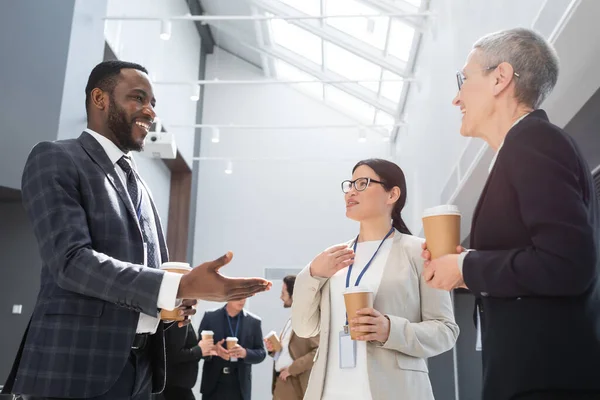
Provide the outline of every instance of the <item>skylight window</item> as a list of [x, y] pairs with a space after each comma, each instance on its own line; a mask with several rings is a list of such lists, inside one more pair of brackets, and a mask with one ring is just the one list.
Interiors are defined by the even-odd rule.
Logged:
[[321, 7], [321, 0], [278, 0], [306, 14], [311, 15], [320, 15], [321, 13], [320, 7]]
[[284, 47], [302, 56], [319, 65], [322, 65], [322, 38], [283, 20], [276, 19], [271, 21], [271, 26], [273, 39], [276, 44]]
[[331, 86], [326, 86], [325, 89], [326, 101], [334, 105], [352, 116], [358, 120], [363, 121], [366, 123], [372, 123], [374, 116], [375, 108], [367, 103], [341, 90]]
[[420, 7], [422, 2], [422, 0], [403, 0], [406, 2], [410, 4], [415, 6], [416, 7]]
[[[348, 34], [381, 50], [385, 49], [385, 44], [389, 22], [388, 18], [376, 17], [378, 18], [334, 18], [326, 20], [326, 23]], [[381, 12], [360, 2], [355, 0], [327, 0], [326, 5], [326, 15], [373, 15]]]
[[275, 66], [277, 77], [284, 80], [295, 81], [313, 81], [316, 83], [302, 83], [292, 84], [292, 86], [308, 94], [321, 100], [323, 99], [323, 84], [319, 82], [316, 78], [293, 66], [280, 60], [275, 60]]
[[[404, 84], [400, 76], [386, 70], [384, 70], [382, 75], [381, 90], [381, 95], [386, 98], [396, 103], [399, 102]], [[386, 80], [395, 80], [391, 82], [386, 82]]]
[[397, 20], [392, 21], [392, 22], [388, 48], [389, 54], [400, 59], [401, 60], [406, 61], [409, 59], [410, 53], [412, 47], [415, 30], [411, 27]]
[[380, 79], [381, 71], [381, 67], [338, 46], [325, 41], [326, 61], [326, 68], [351, 80], [371, 80], [371, 82], [360, 82], [361, 85], [368, 88], [377, 94], [379, 86], [378, 80]]

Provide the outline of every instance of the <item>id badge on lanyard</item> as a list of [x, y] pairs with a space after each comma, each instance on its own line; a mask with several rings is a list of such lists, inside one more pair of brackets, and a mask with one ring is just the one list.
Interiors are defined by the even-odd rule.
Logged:
[[342, 330], [339, 334], [339, 365], [340, 369], [351, 369], [356, 367], [357, 349], [357, 342], [351, 339], [350, 334]]
[[143, 243], [143, 264], [144, 266], [148, 266], [148, 245], [147, 243]]
[[478, 304], [477, 307], [477, 329], [476, 344], [475, 349], [476, 347], [476, 351], [482, 351], [482, 339], [481, 334], [482, 326], [481, 328], [480, 308]]

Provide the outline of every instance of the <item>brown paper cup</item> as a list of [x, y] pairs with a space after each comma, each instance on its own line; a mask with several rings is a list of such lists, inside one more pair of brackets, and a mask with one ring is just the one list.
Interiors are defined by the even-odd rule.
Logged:
[[[226, 344], [227, 350], [231, 350], [235, 347], [236, 347], [238, 343], [238, 339], [234, 337], [230, 337], [226, 338]], [[232, 362], [236, 362], [239, 360], [238, 359], [234, 357], [230, 357], [230, 361]]]
[[212, 341], [214, 345], [214, 332], [212, 331], [203, 331], [202, 330], [201, 335], [202, 340], [208, 341]]
[[[188, 263], [172, 262], [166, 262], [168, 263], [163, 263], [160, 269], [166, 271], [172, 272], [174, 273], [185, 274], [192, 270]], [[167, 310], [161, 310], [160, 316], [161, 320], [168, 322], [177, 321], [182, 321], [186, 318], [183, 316], [178, 315], [179, 310], [176, 309], [171, 311]]]
[[272, 345], [275, 352], [278, 352], [282, 350], [282, 346], [276, 332], [272, 331], [265, 337], [265, 340], [268, 340], [271, 344]]
[[230, 350], [234, 348], [238, 343], [238, 339], [234, 337], [229, 337], [227, 338], [226, 339], [226, 344], [227, 350]]
[[[368, 289], [357, 287], [350, 287], [344, 293], [344, 298], [349, 325], [351, 329], [354, 325], [350, 321], [357, 316], [356, 311], [365, 308], [373, 308], [373, 292]], [[355, 341], [357, 337], [362, 335], [362, 333], [350, 330], [351, 339]]]
[[456, 206], [446, 205], [425, 210], [422, 220], [427, 247], [431, 254], [431, 259], [435, 259], [444, 255], [457, 253], [457, 248], [460, 244], [460, 233], [461, 215]]

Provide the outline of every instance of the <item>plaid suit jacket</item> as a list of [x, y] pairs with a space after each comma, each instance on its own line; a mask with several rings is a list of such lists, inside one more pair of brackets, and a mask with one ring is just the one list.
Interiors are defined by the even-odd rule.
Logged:
[[[158, 296], [163, 272], [144, 266], [144, 245], [138, 220], [127, 192], [101, 145], [90, 135], [84, 132], [78, 139], [38, 143], [29, 155], [22, 178], [22, 192], [24, 205], [33, 226], [42, 260], [41, 287], [26, 337], [12, 393], [45, 397], [82, 398], [94, 397], [106, 393], [116, 381], [129, 358], [140, 312], [156, 316]], [[163, 327], [161, 323], [156, 334], [152, 336], [151, 350], [153, 354], [153, 392], [163, 391], [165, 365]], [[168, 254], [158, 215], [153, 205], [163, 262], [167, 260]]]

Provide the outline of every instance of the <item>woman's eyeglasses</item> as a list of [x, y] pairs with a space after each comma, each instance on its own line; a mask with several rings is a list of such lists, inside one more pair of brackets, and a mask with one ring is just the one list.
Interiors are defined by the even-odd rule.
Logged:
[[369, 178], [358, 178], [354, 181], [346, 180], [341, 183], [342, 191], [346, 193], [350, 192], [353, 186], [355, 190], [360, 192], [366, 190], [370, 183], [375, 183], [384, 185], [384, 182], [379, 181]]
[[[462, 71], [457, 71], [456, 75], [458, 87], [459, 92], [460, 91], [464, 82], [467, 79]], [[482, 69], [484, 71], [489, 71], [498, 68], [498, 65], [494, 66], [487, 67]], [[519, 77], [521, 76], [517, 73], [515, 72], [513, 73], [515, 77]]]

